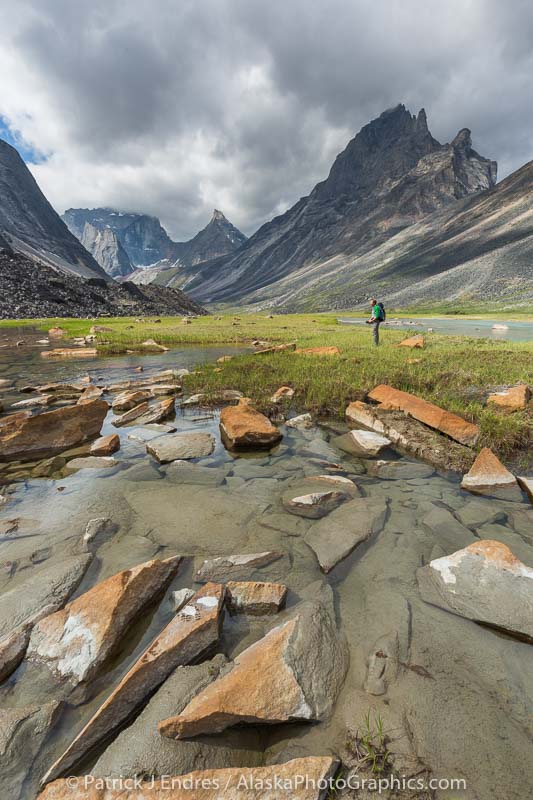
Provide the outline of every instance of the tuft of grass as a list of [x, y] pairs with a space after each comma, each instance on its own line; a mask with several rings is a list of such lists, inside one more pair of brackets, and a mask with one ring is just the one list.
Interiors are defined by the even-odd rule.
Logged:
[[375, 775], [389, 772], [392, 768], [392, 756], [387, 746], [388, 738], [385, 732], [383, 719], [378, 712], [369, 709], [365, 715], [362, 728], [357, 732], [352, 746], [361, 766], [365, 766]]

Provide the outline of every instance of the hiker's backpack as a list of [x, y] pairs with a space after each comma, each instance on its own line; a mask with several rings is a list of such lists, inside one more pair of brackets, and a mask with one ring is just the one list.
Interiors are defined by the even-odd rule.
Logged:
[[380, 302], [377, 304], [380, 310], [380, 320], [383, 321], [386, 319], [386, 313], [384, 305], [382, 302]]

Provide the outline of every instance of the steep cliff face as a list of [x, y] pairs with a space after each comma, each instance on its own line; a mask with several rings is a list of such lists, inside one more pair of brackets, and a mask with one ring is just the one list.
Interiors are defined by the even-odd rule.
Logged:
[[107, 274], [114, 278], [124, 277], [130, 275], [134, 269], [127, 254], [115, 233], [109, 228], [99, 229], [90, 223], [86, 221], [81, 238], [81, 242], [86, 249], [90, 252]]
[[105, 277], [104, 271], [70, 231], [46, 199], [16, 149], [0, 139], [0, 233], [14, 250], [60, 270], [88, 277]]
[[162, 226], [157, 218], [142, 214], [120, 212], [107, 208], [85, 209], [71, 209], [66, 210], [62, 218], [73, 234], [81, 240], [87, 223], [99, 230], [103, 231], [107, 229], [113, 232], [125, 251], [132, 265], [137, 266], [145, 266], [153, 264], [163, 259], [171, 257], [174, 244]]
[[336, 159], [326, 180], [316, 185], [309, 196], [301, 199], [288, 211], [260, 228], [235, 254], [208, 263], [198, 270], [187, 269], [189, 280], [181, 273], [179, 283], [203, 301], [248, 301], [260, 290], [283, 280], [285, 290], [293, 274], [306, 267], [314, 266], [317, 278], [323, 268], [327, 272], [327, 261], [341, 255], [348, 259], [364, 254], [430, 213], [454, 203], [460, 198], [492, 187], [496, 179], [496, 163], [481, 156], [473, 150], [469, 131], [465, 129], [449, 144], [441, 145], [429, 132], [424, 109], [415, 117], [400, 104], [364, 127]]
[[[87, 234], [87, 242], [91, 244], [91, 252], [108, 272], [105, 262], [111, 257], [102, 253], [102, 260], [94, 254], [93, 245], [109, 250], [114, 248], [110, 234], [100, 238], [90, 229], [112, 233], [133, 267], [153, 266], [153, 270], [138, 270], [133, 278], [139, 283], [150, 283], [164, 270], [175, 268], [172, 278], [180, 270], [235, 251], [247, 238], [227, 220], [222, 212], [215, 210], [210, 223], [192, 239], [186, 242], [173, 242], [157, 218], [146, 215], [120, 212], [109, 209], [68, 209], [62, 217], [71, 231], [84, 243], [86, 225], [91, 226]], [[113, 258], [115, 272], [109, 274], [125, 275], [132, 271], [124, 272], [124, 262], [117, 273], [118, 251]]]

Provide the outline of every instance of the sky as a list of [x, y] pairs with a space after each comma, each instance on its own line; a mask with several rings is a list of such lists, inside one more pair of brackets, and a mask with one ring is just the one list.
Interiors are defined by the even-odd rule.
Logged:
[[432, 135], [443, 142], [451, 140], [460, 128], [470, 127], [477, 151], [498, 161], [500, 178], [533, 158], [533, 4], [526, 0], [276, 0], [21, 0], [0, 0], [0, 136], [17, 146], [49, 200], [61, 214], [65, 208], [105, 206], [157, 215], [174, 239], [187, 240], [206, 224], [216, 206], [248, 236], [271, 217], [284, 211], [327, 175], [334, 158], [365, 123], [401, 101], [414, 113], [425, 106]]

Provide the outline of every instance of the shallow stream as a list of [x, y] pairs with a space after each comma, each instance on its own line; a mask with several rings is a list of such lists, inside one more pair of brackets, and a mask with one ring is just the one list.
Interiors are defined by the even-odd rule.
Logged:
[[[30, 579], [44, 565], [76, 551], [89, 519], [109, 516], [117, 530], [98, 541], [94, 560], [76, 592], [76, 596], [113, 573], [153, 558], [182, 554], [186, 558], [163, 598], [135, 625], [120, 652], [84, 696], [67, 696], [43, 667], [21, 665], [0, 687], [0, 708], [36, 705], [65, 697], [67, 702], [33, 766], [29, 762], [21, 797], [34, 798], [40, 773], [60, 754], [153, 637], [172, 616], [169, 592], [193, 585], [193, 571], [202, 559], [222, 555], [282, 550], [290, 554], [290, 565], [271, 564], [253, 578], [279, 581], [289, 586], [288, 609], [304, 598], [332, 601], [337, 622], [349, 642], [350, 667], [332, 719], [323, 723], [279, 725], [244, 731], [249, 763], [284, 761], [296, 756], [340, 753], [370, 708], [381, 714], [400, 769], [412, 773], [424, 769], [441, 778], [465, 778], [467, 793], [436, 792], [436, 797], [465, 797], [483, 800], [525, 800], [533, 778], [533, 647], [422, 602], [417, 591], [416, 570], [431, 559], [454, 552], [477, 538], [505, 542], [517, 557], [533, 568], [533, 515], [529, 504], [475, 498], [460, 489], [457, 478], [435, 472], [427, 479], [381, 480], [367, 476], [362, 462], [336, 448], [330, 441], [348, 428], [336, 421], [303, 432], [282, 426], [283, 440], [274, 450], [235, 455], [221, 445], [217, 412], [196, 407], [177, 412], [173, 424], [179, 431], [210, 431], [218, 441], [215, 452], [197, 463], [210, 469], [185, 484], [169, 465], [159, 466], [145, 450], [145, 440], [156, 433], [133, 425], [114, 429], [110, 410], [102, 433], [118, 432], [122, 443], [112, 470], [83, 470], [63, 479], [28, 479], [10, 486], [9, 501], [0, 512], [0, 522], [19, 520], [13, 527], [0, 527], [0, 594]], [[353, 478], [365, 498], [388, 501], [388, 517], [382, 532], [362, 544], [325, 576], [302, 536], [317, 522], [286, 513], [280, 500], [293, 480], [326, 473]], [[27, 384], [75, 380], [89, 374], [98, 382], [116, 382], [139, 376], [134, 369], [144, 366], [143, 378], [167, 368], [189, 368], [235, 350], [229, 347], [186, 347], [155, 356], [136, 355], [69, 361], [42, 360], [36, 340], [43, 335], [25, 329], [12, 334], [27, 343], [0, 349], [0, 377], [12, 381], [16, 390]], [[365, 692], [368, 659], [380, 638], [398, 635], [399, 671], [382, 697]], [[219, 650], [230, 657], [241, 651], [279, 621], [280, 617], [226, 616]], [[4, 387], [2, 395], [8, 404], [16, 392]], [[391, 451], [381, 458], [399, 459], [402, 455]], [[225, 743], [229, 736], [221, 733], [213, 740]], [[460, 523], [471, 510], [473, 523]], [[83, 767], [89, 770], [99, 754]]]

